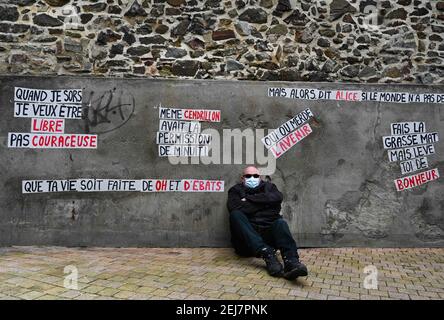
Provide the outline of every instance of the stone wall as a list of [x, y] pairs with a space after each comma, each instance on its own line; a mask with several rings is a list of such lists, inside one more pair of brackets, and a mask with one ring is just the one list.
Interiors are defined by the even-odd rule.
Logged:
[[301, 81], [331, 81], [385, 83], [444, 83], [444, 1], [408, 0], [387, 1], [357, 0], [141, 0], [0, 0], [0, 74], [65, 75], [91, 75], [119, 77], [182, 77], [200, 79], [231, 79]]

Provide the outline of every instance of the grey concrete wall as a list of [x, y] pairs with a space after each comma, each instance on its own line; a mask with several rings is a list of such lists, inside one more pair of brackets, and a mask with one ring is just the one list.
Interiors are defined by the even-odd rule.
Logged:
[[[371, 85], [353, 84], [216, 81], [78, 78], [72, 77], [24, 77], [2, 76], [0, 80], [1, 135], [0, 154], [0, 245], [135, 246], [229, 246], [228, 213], [225, 206], [228, 187], [237, 182], [243, 164], [204, 164], [173, 165], [165, 158], [159, 158], [155, 138], [159, 122], [158, 105], [222, 110], [222, 122], [213, 124], [204, 123], [202, 128], [216, 128], [220, 133], [224, 129], [275, 128], [308, 106], [317, 118], [311, 122], [314, 132], [276, 161], [277, 167], [272, 179], [284, 194], [283, 214], [300, 246], [444, 246], [444, 191], [442, 178], [410, 191], [396, 192], [393, 180], [401, 176], [398, 163], [389, 163], [382, 145], [382, 136], [390, 134], [390, 123], [404, 121], [426, 121], [427, 131], [444, 132], [444, 115], [443, 104], [410, 103], [404, 104], [368, 102], [308, 101], [267, 97], [267, 88], [274, 86], [342, 89], [373, 91], [444, 92], [444, 86], [400, 85]], [[82, 120], [66, 120], [65, 133], [99, 133], [97, 150], [63, 150], [15, 149], [7, 147], [7, 132], [30, 132], [30, 119], [13, 117], [13, 91], [16, 86], [46, 89], [69, 88], [83, 88], [83, 100], [87, 101], [93, 91], [96, 98], [112, 89], [115, 93], [113, 104], [135, 103], [134, 113], [125, 108], [122, 115], [109, 113], [110, 123], [95, 124], [90, 118]], [[148, 193], [130, 192], [21, 194], [21, 180], [81, 178], [196, 178], [225, 180], [225, 193]], [[435, 145], [436, 154], [428, 157], [430, 168], [437, 168], [444, 175], [444, 143], [438, 141]]]
[[223, 0], [96, 0], [92, 1], [68, 0], [0, 0], [0, 74], [55, 75], [79, 75], [177, 78], [302, 81], [381, 83], [407, 83], [430, 84], [444, 83], [444, 1], [416, 0], [382, 1], [360, 0]]

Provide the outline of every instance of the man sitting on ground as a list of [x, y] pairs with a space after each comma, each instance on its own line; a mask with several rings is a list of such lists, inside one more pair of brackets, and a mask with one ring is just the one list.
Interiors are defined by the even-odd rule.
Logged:
[[[240, 182], [229, 189], [227, 206], [230, 213], [230, 219], [231, 241], [236, 253], [242, 256], [251, 256], [264, 258], [268, 273], [272, 276], [283, 276], [291, 281], [299, 276], [306, 276], [308, 272], [306, 266], [300, 262], [296, 243], [292, 236], [287, 223], [282, 217], [280, 213], [283, 195], [273, 183], [262, 180], [256, 167], [250, 166], [244, 169]], [[276, 248], [280, 251], [284, 264], [284, 268], [276, 256]]]

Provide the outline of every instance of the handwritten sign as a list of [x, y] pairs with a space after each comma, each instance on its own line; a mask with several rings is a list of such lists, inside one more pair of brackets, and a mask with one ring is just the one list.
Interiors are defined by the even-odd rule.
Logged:
[[60, 148], [79, 149], [86, 149], [97, 148], [97, 135], [83, 134], [48, 134], [26, 133], [18, 133], [10, 132], [8, 135], [8, 147], [13, 148], [47, 148], [56, 149]]
[[439, 178], [439, 173], [437, 168], [435, 168], [430, 170], [423, 172], [410, 176], [400, 178], [395, 180], [395, 183], [397, 191], [400, 191], [408, 189], [419, 186], [431, 181], [435, 180]]
[[425, 127], [425, 123], [423, 122], [401, 122], [399, 123], [392, 123], [391, 126], [391, 135], [404, 135], [412, 133], [425, 133], [426, 128]]
[[218, 192], [224, 192], [224, 180], [218, 180], [184, 179], [177, 179], [173, 180], [165, 179], [140, 179], [136, 180], [128, 179], [68, 179], [64, 180], [22, 180], [22, 193], [26, 194], [31, 193], [66, 192], [121, 192], [125, 191], [130, 192]]
[[[426, 127], [424, 122], [398, 122], [390, 125], [392, 135], [382, 137], [384, 149], [389, 149], [387, 151], [389, 162], [400, 161], [401, 174], [403, 175], [412, 173], [429, 167], [427, 156], [435, 153], [435, 149], [433, 144], [439, 141], [438, 132], [425, 133]], [[428, 171], [422, 172], [406, 177], [399, 178], [394, 181], [396, 186], [397, 192], [415, 187], [436, 179], [440, 176], [436, 168]]]
[[82, 89], [58, 89], [50, 90], [34, 89], [18, 87], [15, 87], [14, 92], [14, 101], [28, 102], [49, 103], [82, 103]]
[[158, 145], [159, 156], [163, 157], [166, 156], [208, 156], [209, 149], [208, 146], [194, 145]]
[[426, 157], [420, 157], [422, 158], [418, 158], [402, 162], [400, 162], [401, 172], [402, 175], [424, 169], [428, 168], [428, 162]]
[[403, 135], [385, 136], [383, 138], [383, 145], [385, 149], [400, 148], [426, 144], [432, 144], [438, 141], [438, 135], [437, 131], [432, 133], [428, 133], [410, 134]]
[[82, 89], [66, 89], [48, 90], [24, 88], [20, 87], [15, 87], [14, 92], [14, 117], [21, 117], [44, 118], [55, 118], [78, 119], [82, 118]]
[[49, 90], [14, 87], [14, 117], [31, 117], [31, 133], [26, 133], [8, 132], [8, 148], [15, 148], [65, 149], [93, 149], [97, 148], [97, 135], [89, 134], [64, 133], [65, 127], [65, 119], [82, 119], [82, 89], [61, 89]]
[[43, 118], [54, 118], [77, 119], [82, 119], [82, 105], [64, 104], [48, 104], [21, 102], [14, 102], [14, 117], [20, 117]]
[[422, 157], [430, 155], [435, 154], [435, 150], [434, 146], [430, 144], [430, 145], [417, 146], [413, 147], [406, 148], [400, 149], [396, 149], [388, 150], [388, 156], [389, 162], [402, 161], [410, 160], [416, 158]]
[[167, 192], [171, 191], [186, 192], [224, 192], [224, 181], [216, 180], [204, 180], [194, 179], [172, 180], [147, 179], [142, 181], [142, 192]]
[[209, 134], [199, 134], [184, 132], [157, 132], [156, 140], [157, 144], [173, 144], [178, 145], [176, 144], [193, 145], [195, 144], [200, 145], [206, 145], [210, 144], [212, 140], [212, 136]]
[[279, 158], [281, 156], [286, 152], [292, 147], [294, 146], [310, 134], [312, 133], [312, 130], [308, 122], [301, 127], [292, 132], [281, 140], [275, 145], [271, 147], [269, 149], [275, 157], [275, 158]]
[[199, 133], [201, 130], [201, 126], [200, 122], [188, 121], [163, 120], [159, 120], [159, 131], [166, 132], [188, 132]]
[[202, 121], [215, 122], [220, 122], [221, 118], [221, 110], [192, 109], [183, 109], [169, 108], [165, 108], [159, 107], [159, 119], [186, 120]]
[[220, 122], [220, 110], [207, 110], [167, 108], [159, 107], [159, 130], [156, 135], [156, 142], [158, 146], [159, 157], [167, 157], [171, 156], [178, 157], [195, 157], [208, 156], [209, 150], [208, 146], [211, 144], [212, 138], [211, 134], [201, 134], [201, 122], [205, 121], [212, 122]]
[[33, 118], [31, 122], [31, 132], [36, 133], [64, 133], [65, 121], [64, 119], [53, 119], [37, 118]]
[[269, 97], [280, 97], [293, 99], [310, 100], [321, 100], [350, 101], [354, 102], [361, 101], [368, 101], [394, 103], [444, 103], [444, 93], [417, 93], [419, 94], [403, 92], [365, 92], [358, 90], [322, 90], [311, 88], [295, 88], [273, 87], [268, 89], [267, 93]]
[[298, 127], [309, 120], [314, 115], [309, 108], [308, 108], [303, 111], [274, 130], [268, 135], [261, 139], [262, 142], [268, 149], [282, 139], [292, 132]]

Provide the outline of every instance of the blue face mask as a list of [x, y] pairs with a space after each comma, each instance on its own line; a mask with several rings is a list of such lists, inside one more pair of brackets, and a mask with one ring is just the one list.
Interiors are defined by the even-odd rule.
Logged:
[[259, 185], [260, 181], [260, 178], [257, 178], [252, 177], [248, 178], [245, 178], [244, 183], [246, 187], [251, 188], [255, 188]]

